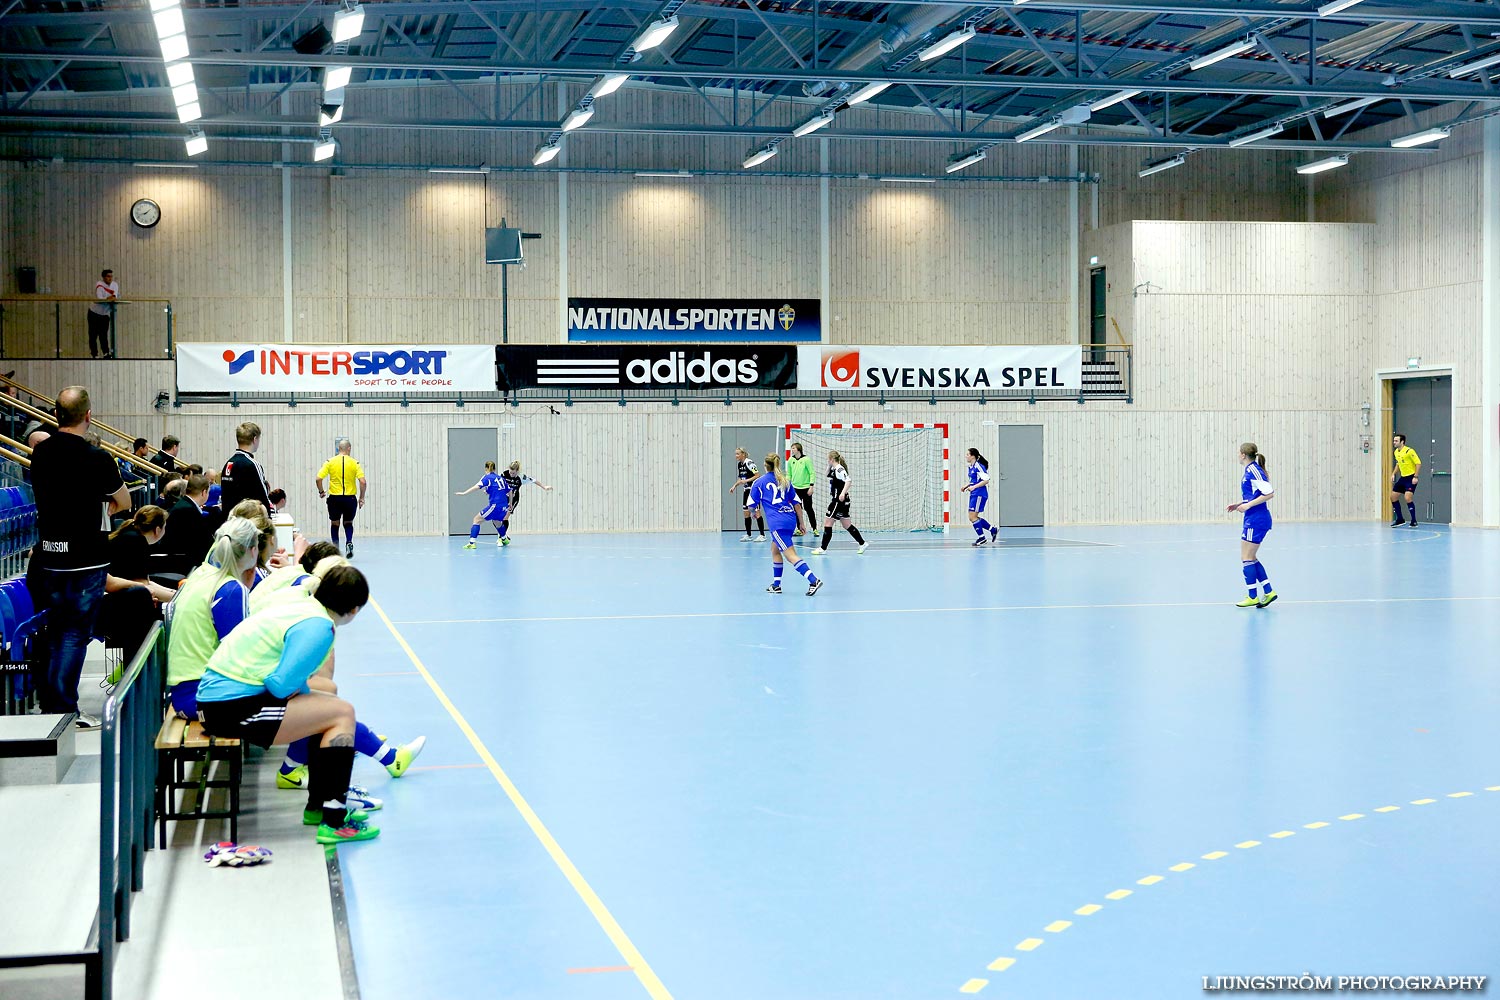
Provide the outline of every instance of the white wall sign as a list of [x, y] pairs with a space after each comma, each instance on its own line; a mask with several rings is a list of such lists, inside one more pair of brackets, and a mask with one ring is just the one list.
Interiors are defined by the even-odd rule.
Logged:
[[208, 344], [197, 343], [176, 345], [176, 380], [179, 393], [292, 392], [380, 393], [433, 391], [492, 392], [496, 389], [495, 349], [493, 345], [430, 345]]
[[963, 390], [1025, 394], [1034, 391], [1048, 395], [1078, 394], [1082, 383], [1082, 349], [1076, 345], [913, 347], [892, 346], [804, 345], [798, 347], [797, 388], [876, 391]]

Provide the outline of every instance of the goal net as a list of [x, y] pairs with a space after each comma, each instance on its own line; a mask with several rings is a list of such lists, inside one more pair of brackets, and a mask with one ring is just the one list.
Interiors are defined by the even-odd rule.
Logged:
[[790, 424], [786, 426], [785, 454], [789, 457], [792, 444], [800, 442], [815, 471], [813, 494], [815, 509], [821, 524], [830, 499], [826, 470], [828, 452], [839, 451], [848, 467], [851, 481], [852, 521], [863, 530], [946, 531], [949, 519], [948, 424]]

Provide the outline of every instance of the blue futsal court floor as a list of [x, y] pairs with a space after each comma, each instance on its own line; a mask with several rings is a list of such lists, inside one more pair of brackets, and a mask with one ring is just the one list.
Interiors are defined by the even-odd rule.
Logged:
[[397, 740], [427, 733], [427, 752], [400, 782], [363, 763], [355, 774], [386, 800], [378, 842], [341, 848], [359, 983], [365, 1000], [460, 997], [776, 1000], [979, 996], [1036, 1000], [1201, 997], [1203, 975], [1466, 975], [1500, 973], [1500, 836], [1500, 533], [1360, 524], [1281, 524], [1261, 550], [1281, 602], [1264, 611], [1232, 607], [1243, 596], [1235, 522], [1221, 525], [1007, 531], [1002, 548], [971, 550], [972, 534], [878, 536], [862, 557], [843, 534], [814, 564], [828, 585], [812, 600], [789, 571], [786, 595], [770, 596], [768, 551], [727, 534], [520, 536], [502, 552], [487, 535], [472, 553], [450, 539], [356, 539], [377, 603], [338, 636], [338, 682], [366, 722]]

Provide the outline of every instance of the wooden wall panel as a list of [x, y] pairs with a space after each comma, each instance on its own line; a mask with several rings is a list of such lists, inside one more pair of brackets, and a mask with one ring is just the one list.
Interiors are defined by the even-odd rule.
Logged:
[[1080, 244], [1079, 309], [1079, 329], [1084, 342], [1089, 338], [1091, 259], [1098, 258], [1099, 264], [1106, 272], [1106, 340], [1110, 345], [1134, 343], [1135, 303], [1134, 226], [1127, 222], [1097, 229], [1084, 229]]

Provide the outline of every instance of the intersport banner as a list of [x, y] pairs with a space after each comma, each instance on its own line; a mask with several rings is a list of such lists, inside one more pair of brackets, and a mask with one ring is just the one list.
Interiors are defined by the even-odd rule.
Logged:
[[1037, 391], [1060, 395], [1079, 393], [1082, 381], [1082, 351], [1077, 345], [1022, 346], [968, 346], [934, 347], [818, 345], [798, 347], [797, 386], [799, 390], [833, 389], [842, 391], [963, 390], [1022, 393]]
[[176, 347], [176, 376], [178, 393], [271, 392], [380, 393], [418, 391], [495, 392], [494, 347], [487, 345], [362, 345], [179, 343]]
[[664, 342], [708, 343], [753, 342], [805, 343], [821, 341], [820, 302], [816, 299], [663, 299], [641, 298], [568, 298], [568, 340], [575, 343]]
[[498, 346], [493, 353], [500, 391], [534, 388], [611, 390], [764, 388], [785, 389], [796, 386], [797, 349], [783, 345], [694, 344], [690, 345], [559, 345]]

